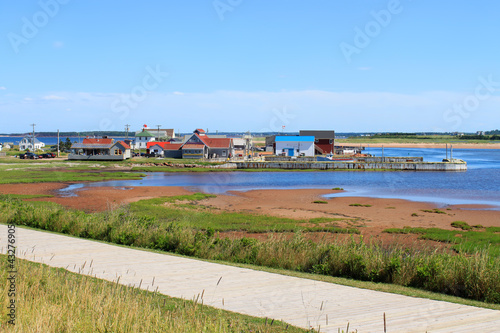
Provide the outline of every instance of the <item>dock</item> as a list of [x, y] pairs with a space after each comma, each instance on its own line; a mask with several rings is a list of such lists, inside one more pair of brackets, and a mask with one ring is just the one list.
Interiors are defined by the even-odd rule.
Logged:
[[425, 162], [422, 157], [359, 157], [349, 161], [315, 161], [308, 158], [303, 160], [299, 158], [295, 159], [278, 160], [274, 158], [268, 161], [250, 161], [234, 162], [237, 169], [260, 169], [309, 170], [342, 170], [391, 171], [467, 171], [467, 165], [466, 161], [454, 159], [450, 161], [442, 162]]

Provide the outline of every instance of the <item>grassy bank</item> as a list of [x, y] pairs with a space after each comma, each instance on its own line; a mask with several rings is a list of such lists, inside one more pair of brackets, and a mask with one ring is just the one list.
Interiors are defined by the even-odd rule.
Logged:
[[[180, 226], [209, 232], [228, 231], [243, 231], [255, 233], [272, 232], [294, 232], [298, 231], [360, 234], [359, 230], [355, 228], [357, 220], [348, 218], [318, 218], [298, 220], [294, 219], [244, 213], [228, 212], [205, 206], [199, 202], [205, 198], [215, 197], [215, 195], [197, 193], [192, 195], [156, 198], [138, 201], [129, 205], [128, 211], [139, 218], [150, 221], [157, 224], [162, 228], [173, 222]], [[353, 227], [343, 228], [338, 226], [338, 222], [345, 222]]]
[[[4, 195], [0, 200], [0, 222], [16, 224], [114, 243], [170, 252], [207, 259], [250, 264], [268, 267], [356, 279], [366, 281], [381, 282], [412, 287], [474, 300], [500, 304], [500, 258], [492, 256], [485, 249], [467, 254], [449, 254], [430, 249], [426, 250], [398, 247], [384, 247], [377, 243], [367, 243], [353, 239], [346, 242], [319, 241], [315, 242], [306, 239], [301, 232], [296, 232], [293, 237], [271, 234], [265, 242], [247, 238], [237, 239], [221, 238], [213, 227], [191, 225], [183, 224], [183, 220], [175, 220], [179, 216], [165, 217], [162, 221], [153, 215], [146, 215], [124, 209], [120, 209], [104, 213], [88, 214], [78, 211], [68, 211], [56, 205], [43, 202], [22, 202]], [[187, 212], [191, 211], [182, 207], [173, 208]], [[190, 214], [186, 213], [184, 222], [190, 220]]]
[[397, 228], [387, 229], [383, 232], [398, 234], [419, 234], [421, 239], [425, 239], [452, 244], [451, 248], [460, 253], [474, 253], [478, 251], [488, 251], [491, 256], [496, 257], [500, 257], [500, 227], [491, 227], [485, 228], [482, 226], [469, 226], [466, 222], [460, 221], [454, 221], [451, 225], [460, 230], [447, 230], [436, 228], [415, 228], [407, 227], [400, 229]]
[[[137, 289], [55, 268], [18, 259], [16, 263], [18, 271], [16, 281], [17, 296], [16, 323], [15, 327], [8, 325], [7, 309], [8, 301], [8, 284], [3, 283], [0, 291], [2, 298], [0, 312], [0, 330], [16, 332], [223, 332], [283, 332], [307, 332], [278, 321], [271, 322], [264, 319], [242, 315], [201, 305], [202, 299], [195, 301], [187, 301]], [[0, 280], [6, 280], [8, 271], [6, 255], [0, 255]]]
[[131, 172], [115, 171], [102, 171], [90, 164], [84, 164], [80, 167], [70, 167], [67, 163], [59, 162], [42, 162], [38, 163], [28, 162], [30, 160], [22, 160], [18, 163], [0, 165], [0, 184], [30, 183], [53, 182], [70, 182], [93, 181], [118, 180], [126, 180], [124, 179], [138, 180], [145, 176], [144, 174]]

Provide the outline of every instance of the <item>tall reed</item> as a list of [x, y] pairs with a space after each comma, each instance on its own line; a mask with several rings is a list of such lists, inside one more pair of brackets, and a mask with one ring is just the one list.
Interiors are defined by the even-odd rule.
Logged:
[[491, 256], [485, 249], [472, 254], [449, 254], [430, 249], [426, 250], [395, 246], [385, 247], [378, 243], [352, 238], [348, 241], [320, 241], [314, 242], [305, 238], [301, 232], [296, 232], [292, 238], [281, 235], [271, 235], [265, 242], [247, 238], [235, 239], [223, 238], [211, 229], [199, 230], [180, 226], [174, 223], [160, 221], [153, 217], [137, 216], [122, 208], [102, 213], [89, 214], [79, 211], [67, 211], [56, 205], [40, 205], [3, 197], [0, 201], [0, 222], [10, 223], [64, 233], [85, 238], [166, 251], [200, 258], [252, 264], [270, 267], [378, 282], [393, 283], [480, 301], [500, 304], [500, 258]]

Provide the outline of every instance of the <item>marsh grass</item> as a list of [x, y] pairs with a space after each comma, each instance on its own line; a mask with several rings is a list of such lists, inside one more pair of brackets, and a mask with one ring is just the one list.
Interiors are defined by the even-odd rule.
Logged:
[[[359, 230], [352, 228], [340, 228], [334, 225], [326, 224], [327, 221], [335, 221], [335, 219], [322, 220], [314, 219], [305, 219], [299, 220], [287, 218], [236, 212], [228, 212], [210, 208], [204, 205], [202, 200], [208, 198], [214, 197], [214, 195], [199, 193], [189, 195], [169, 197], [163, 197], [143, 200], [129, 204], [128, 211], [142, 218], [149, 220], [153, 219], [157, 223], [163, 224], [174, 223], [180, 226], [186, 226], [198, 230], [211, 230], [216, 232], [231, 231], [243, 231], [253, 233], [276, 232], [294, 232], [298, 231], [321, 232], [344, 233], [359, 233]], [[189, 203], [178, 204], [179, 201]], [[174, 205], [165, 205], [166, 203]]]
[[27, 183], [54, 182], [70, 182], [93, 181], [116, 180], [128, 179], [133, 180], [139, 180], [145, 176], [145, 175], [139, 173], [125, 172], [80, 172], [72, 171], [74, 172], [55, 171], [47, 172], [43, 170], [37, 170], [33, 168], [25, 169], [16, 168], [11, 170], [0, 170], [0, 184]]
[[440, 229], [441, 228], [416, 228], [406, 227], [402, 229], [394, 228], [383, 230], [387, 233], [404, 234], [419, 234], [419, 238], [452, 244], [451, 246], [456, 252], [472, 255], [478, 252], [488, 252], [492, 258], [500, 258], [500, 234], [498, 234], [499, 227], [480, 228], [480, 226], [473, 227], [462, 221], [454, 221], [451, 226], [462, 229], [461, 231]]
[[[189, 225], [190, 217], [200, 213], [196, 211], [187, 211], [183, 225], [176, 221], [162, 222], [154, 215], [139, 215], [125, 209], [119, 209], [101, 213], [89, 214], [79, 211], [68, 211], [54, 204], [25, 202], [3, 195], [0, 199], [0, 222], [21, 225], [114, 243], [164, 251], [201, 258], [247, 264], [368, 281], [390, 283], [492, 303], [500, 303], [500, 257], [492, 254], [488, 247], [478, 239], [468, 238], [475, 247], [458, 254], [443, 253], [435, 249], [417, 249], [398, 246], [384, 246], [378, 242], [364, 241], [362, 237], [351, 237], [348, 241], [322, 239], [314, 242], [306, 238], [301, 231], [296, 231], [292, 238], [281, 234], [270, 233], [267, 239], [262, 241], [251, 238], [231, 239], [222, 237], [212, 228], [201, 229]], [[424, 236], [429, 232], [425, 229], [403, 230], [403, 232], [417, 232]], [[223, 217], [229, 222], [242, 216], [230, 214]], [[237, 222], [250, 224], [258, 221], [258, 217]], [[196, 216], [195, 221], [203, 221]], [[467, 232], [481, 234], [472, 230]]]
[[451, 223], [451, 226], [457, 228], [464, 230], [480, 229], [485, 228], [481, 225], [476, 225], [470, 226], [467, 222], [461, 221], [455, 221]]
[[446, 212], [440, 210], [435, 208], [436, 209], [429, 210], [427, 209], [421, 210], [422, 212], [431, 213], [442, 214], [446, 214]]
[[356, 207], [371, 207], [373, 206], [369, 204], [365, 204], [353, 203], [354, 204], [349, 204], [349, 206]]
[[[279, 321], [268, 322], [264, 319], [247, 316], [202, 305], [202, 299], [190, 301], [170, 297], [154, 292], [150, 292], [86, 276], [79, 275], [68, 271], [22, 260], [17, 260], [18, 271], [16, 281], [17, 296], [16, 323], [14, 327], [7, 324], [7, 307], [8, 297], [2, 297], [0, 312], [0, 331], [19, 332], [92, 332], [231, 332], [305, 332], [307, 331]], [[0, 277], [3, 281], [7, 278], [6, 255], [0, 255]], [[8, 284], [2, 283], [0, 290], [1, 295], [7, 295]]]

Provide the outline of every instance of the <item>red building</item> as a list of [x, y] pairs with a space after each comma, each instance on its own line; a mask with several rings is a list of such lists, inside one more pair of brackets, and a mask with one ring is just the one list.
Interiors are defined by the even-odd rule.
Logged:
[[335, 131], [319, 130], [300, 130], [300, 136], [315, 136], [315, 155], [334, 154], [335, 150]]

